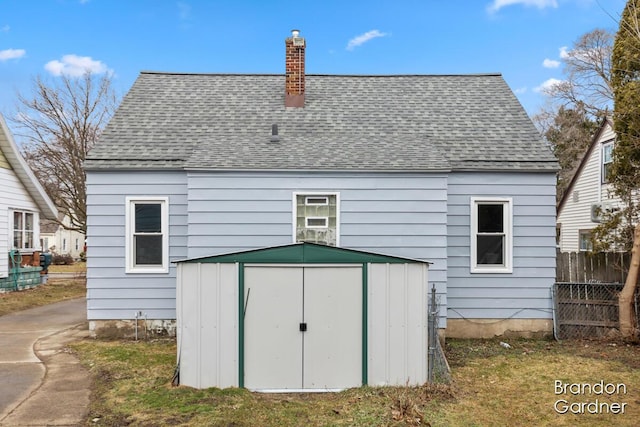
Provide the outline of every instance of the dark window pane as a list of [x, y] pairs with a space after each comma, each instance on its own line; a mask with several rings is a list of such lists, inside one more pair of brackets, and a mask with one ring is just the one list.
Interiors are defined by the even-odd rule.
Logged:
[[33, 231], [34, 229], [34, 223], [33, 218], [34, 220], [34, 215], [31, 213], [25, 213], [25, 230], [28, 231]]
[[21, 212], [14, 212], [14, 230], [22, 230], [23, 228], [22, 221], [23, 217]]
[[488, 235], [477, 235], [477, 264], [479, 265], [483, 264], [488, 265], [504, 265], [504, 236]]
[[135, 244], [135, 265], [162, 265], [162, 235], [140, 235], [134, 236]]
[[14, 235], [13, 244], [14, 248], [21, 249], [23, 249], [23, 236], [21, 231], [14, 231]]
[[503, 213], [504, 209], [502, 204], [478, 204], [478, 233], [489, 232], [503, 232]]
[[152, 204], [135, 204], [135, 233], [144, 232], [161, 232], [161, 205], [157, 203]]

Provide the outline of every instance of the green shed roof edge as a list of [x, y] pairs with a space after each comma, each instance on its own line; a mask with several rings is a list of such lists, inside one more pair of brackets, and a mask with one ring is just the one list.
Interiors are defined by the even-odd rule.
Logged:
[[257, 263], [271, 264], [276, 263], [307, 263], [311, 264], [334, 263], [338, 264], [359, 263], [417, 263], [432, 264], [427, 261], [390, 255], [381, 254], [340, 247], [335, 247], [306, 242], [302, 242], [285, 245], [269, 247], [209, 256], [198, 257], [174, 261], [174, 263]]

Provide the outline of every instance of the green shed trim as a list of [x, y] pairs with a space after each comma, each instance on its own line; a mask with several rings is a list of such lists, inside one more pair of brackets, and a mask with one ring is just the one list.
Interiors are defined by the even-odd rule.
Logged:
[[177, 261], [177, 263], [261, 263], [269, 264], [278, 263], [297, 264], [295, 263], [319, 264], [330, 263], [334, 264], [349, 263], [427, 263], [426, 261], [379, 254], [356, 250], [304, 242], [287, 245], [245, 251], [211, 256], [188, 259]]

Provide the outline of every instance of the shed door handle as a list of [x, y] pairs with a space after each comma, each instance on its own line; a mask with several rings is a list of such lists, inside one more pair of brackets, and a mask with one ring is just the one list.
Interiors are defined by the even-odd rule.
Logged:
[[303, 322], [299, 324], [299, 330], [302, 332], [306, 332], [307, 330], [307, 324]]

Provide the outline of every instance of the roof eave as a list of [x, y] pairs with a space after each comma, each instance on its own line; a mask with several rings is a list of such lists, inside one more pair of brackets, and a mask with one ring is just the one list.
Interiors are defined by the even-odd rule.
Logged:
[[567, 200], [568, 196], [573, 189], [577, 180], [585, 166], [594, 148], [597, 144], [607, 124], [613, 129], [613, 123], [609, 117], [604, 117], [601, 122], [600, 126], [594, 135], [591, 142], [572, 178], [567, 188], [563, 194], [557, 206], [556, 213], [559, 214]]
[[44, 218], [56, 220], [58, 215], [58, 211], [54, 204], [47, 194], [42, 186], [37, 179], [20, 153], [11, 133], [2, 115], [0, 113], [0, 129], [5, 138], [0, 137], [0, 148], [20, 181], [36, 204]]

